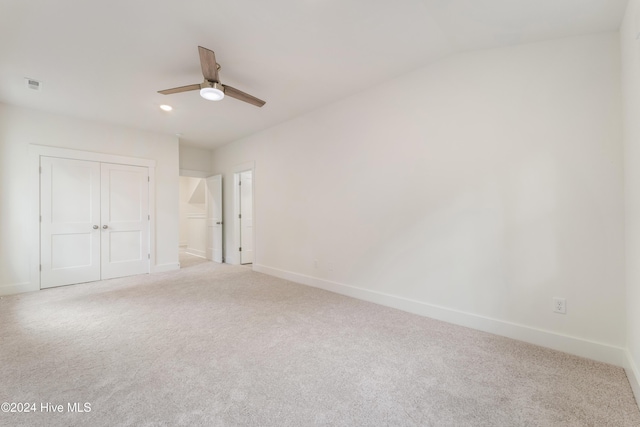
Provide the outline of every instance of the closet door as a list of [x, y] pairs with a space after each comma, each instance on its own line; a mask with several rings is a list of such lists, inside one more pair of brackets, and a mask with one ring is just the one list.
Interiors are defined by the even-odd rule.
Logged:
[[45, 157], [41, 157], [41, 288], [51, 287], [100, 280], [100, 164], [95, 162]]
[[222, 216], [223, 212], [222, 205], [222, 175], [216, 175], [206, 178], [206, 195], [205, 202], [206, 204], [207, 218], [206, 222], [207, 226], [207, 258], [219, 263], [223, 263], [223, 239]]
[[253, 194], [252, 171], [247, 171], [240, 174], [239, 198], [240, 200], [240, 246], [242, 249], [240, 253], [240, 264], [248, 264], [253, 263], [253, 239]]
[[144, 167], [102, 163], [101, 168], [101, 239], [102, 279], [106, 279], [148, 273], [149, 269], [149, 241], [148, 168]]

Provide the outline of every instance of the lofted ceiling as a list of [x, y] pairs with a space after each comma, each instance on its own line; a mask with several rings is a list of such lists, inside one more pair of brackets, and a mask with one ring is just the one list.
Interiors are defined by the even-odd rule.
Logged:
[[[251, 134], [376, 85], [457, 52], [503, 46], [590, 33], [618, 30], [628, 0], [199, 0], [108, 0], [0, 0], [0, 102], [167, 134], [181, 134], [181, 142], [195, 146], [212, 148]], [[205, 101], [196, 91], [164, 96], [158, 90], [202, 82], [197, 45], [215, 50], [222, 82], [267, 101], [262, 109], [227, 97], [221, 102]], [[36, 91], [26, 88], [24, 77], [43, 81], [42, 90]], [[159, 104], [169, 104], [175, 109], [168, 113], [160, 110]]]

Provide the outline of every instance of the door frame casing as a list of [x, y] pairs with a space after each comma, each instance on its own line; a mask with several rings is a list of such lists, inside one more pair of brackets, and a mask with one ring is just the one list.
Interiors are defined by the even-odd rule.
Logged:
[[33, 224], [28, 233], [31, 263], [30, 268], [30, 290], [39, 290], [41, 285], [40, 270], [41, 243], [40, 238], [40, 157], [51, 157], [90, 161], [147, 167], [149, 171], [149, 212], [150, 216], [149, 225], [149, 240], [150, 260], [149, 271], [154, 273], [156, 265], [155, 234], [155, 172], [156, 160], [108, 154], [33, 144], [29, 144], [29, 150], [31, 177], [29, 186], [31, 197], [30, 218], [29, 222]]

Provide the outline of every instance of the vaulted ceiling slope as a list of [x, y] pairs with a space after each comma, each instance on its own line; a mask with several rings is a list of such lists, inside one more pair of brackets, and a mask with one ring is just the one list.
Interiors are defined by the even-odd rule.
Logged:
[[[181, 133], [183, 143], [210, 148], [238, 139], [393, 78], [457, 52], [502, 46], [619, 29], [627, 0], [237, 0], [231, 1], [213, 0], [105, 0], [0, 0], [0, 102], [169, 134]], [[215, 50], [223, 82], [267, 101], [262, 109], [227, 97], [223, 102], [205, 101], [195, 92], [163, 96], [157, 90], [202, 82], [197, 45]], [[24, 77], [42, 80], [40, 92], [26, 88]], [[165, 102], [175, 108], [170, 114], [157, 108]]]

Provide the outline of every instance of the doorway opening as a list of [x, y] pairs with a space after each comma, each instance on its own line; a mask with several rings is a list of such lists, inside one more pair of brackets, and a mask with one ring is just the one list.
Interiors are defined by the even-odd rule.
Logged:
[[207, 176], [203, 174], [198, 176], [180, 174], [179, 255], [180, 267], [184, 268], [210, 261], [224, 263], [223, 253], [222, 212], [222, 175]]
[[206, 196], [205, 179], [199, 177], [185, 176], [180, 176], [179, 203], [179, 260], [181, 268], [185, 268], [205, 262], [207, 262], [206, 251], [206, 235], [207, 231], [206, 222]]
[[235, 207], [236, 213], [235, 217], [236, 223], [235, 227], [239, 264], [244, 265], [253, 264], [254, 260], [254, 237], [253, 220], [254, 204], [253, 195], [254, 189], [253, 170], [247, 170], [235, 173], [234, 178], [235, 186]]

